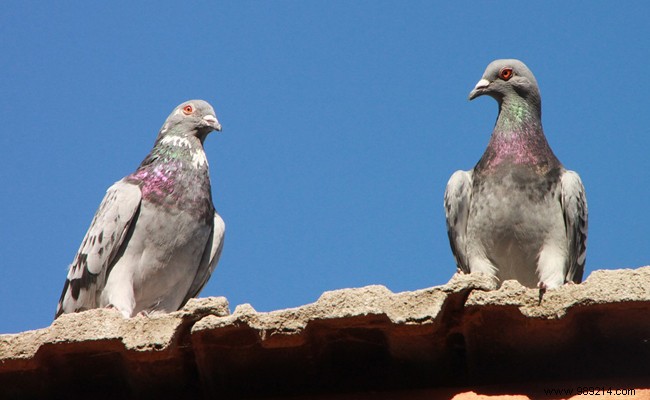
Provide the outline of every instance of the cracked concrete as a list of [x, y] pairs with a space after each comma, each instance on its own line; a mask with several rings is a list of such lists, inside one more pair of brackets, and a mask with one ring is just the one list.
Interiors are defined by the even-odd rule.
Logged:
[[637, 269], [596, 271], [583, 283], [548, 291], [539, 305], [537, 291], [507, 280], [498, 288], [489, 278], [478, 275], [455, 275], [446, 285], [397, 294], [380, 285], [326, 292], [314, 303], [295, 308], [270, 312], [257, 312], [249, 304], [238, 305], [231, 315], [225, 298], [193, 299], [179, 312], [124, 319], [114, 310], [100, 309], [62, 316], [48, 328], [9, 335], [0, 335], [0, 398], [80, 398], [92, 390], [108, 398], [174, 397], [179, 398], [282, 398], [289, 396], [344, 398], [344, 394], [386, 393], [387, 398], [449, 398], [467, 388], [502, 388], [504, 394], [517, 393], [534, 396], [544, 382], [600, 382], [606, 380], [641, 388], [650, 383], [650, 273], [650, 266]]

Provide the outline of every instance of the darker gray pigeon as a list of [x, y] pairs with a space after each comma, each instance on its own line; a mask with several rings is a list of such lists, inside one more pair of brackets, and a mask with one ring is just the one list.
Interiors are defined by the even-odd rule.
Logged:
[[540, 287], [540, 297], [544, 290], [554, 288], [569, 282], [581, 283], [585, 264], [588, 222], [585, 192], [578, 174], [565, 169], [550, 148], [543, 131], [541, 120], [541, 99], [537, 83], [532, 73], [520, 60], [495, 60], [489, 64], [481, 79], [469, 95], [470, 100], [486, 94], [492, 97], [499, 103], [499, 114], [487, 148], [472, 171], [457, 171], [451, 176], [446, 189], [444, 201], [449, 239], [460, 272], [476, 272], [486, 273], [500, 280], [515, 279], [527, 287]]
[[183, 103], [174, 109], [163, 125], [152, 150], [135, 172], [119, 181], [109, 188], [71, 265], [58, 305], [55, 318], [62, 314], [101, 307], [114, 307], [126, 317], [155, 312], [170, 312], [178, 310], [191, 298], [197, 296], [208, 280], [218, 261], [223, 245], [225, 225], [213, 206], [207, 159], [202, 145], [206, 137], [213, 130], [220, 131], [221, 127], [211, 105], [201, 100], [192, 100]]

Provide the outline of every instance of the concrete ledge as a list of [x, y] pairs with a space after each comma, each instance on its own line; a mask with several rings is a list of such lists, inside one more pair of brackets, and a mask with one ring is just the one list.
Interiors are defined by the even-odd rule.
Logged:
[[297, 396], [341, 399], [371, 393], [378, 398], [425, 398], [421, 395], [449, 398], [468, 389], [498, 392], [536, 397], [543, 390], [545, 381], [596, 386], [600, 381], [642, 389], [650, 385], [650, 266], [632, 270], [595, 271], [584, 283], [547, 292], [539, 305], [538, 291], [508, 280], [499, 288], [487, 277], [476, 275], [455, 275], [448, 284], [412, 292], [393, 293], [381, 285], [325, 292], [316, 302], [297, 308], [261, 313], [246, 304], [237, 306], [231, 315], [225, 298], [193, 299], [181, 312], [125, 319], [108, 308], [61, 316], [48, 328], [0, 337], [0, 398], [81, 398], [92, 392], [108, 398], [266, 398]]

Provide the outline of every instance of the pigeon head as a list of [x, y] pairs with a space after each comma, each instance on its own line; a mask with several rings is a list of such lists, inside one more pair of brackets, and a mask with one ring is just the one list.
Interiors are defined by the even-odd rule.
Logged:
[[500, 103], [509, 99], [519, 97], [527, 100], [532, 103], [541, 105], [540, 95], [536, 79], [532, 73], [524, 63], [515, 59], [502, 59], [491, 62], [487, 67], [482, 77], [476, 85], [469, 95], [469, 101], [483, 95], [488, 95], [494, 98]]
[[541, 171], [546, 171], [556, 166], [561, 165], [553, 153], [548, 144], [543, 131], [541, 117], [541, 98], [536, 79], [528, 67], [521, 61], [514, 59], [502, 59], [491, 62], [487, 67], [483, 75], [469, 95], [469, 101], [486, 94], [498, 101], [499, 113], [488, 146], [484, 154], [476, 168], [480, 169], [489, 170], [500, 165], [535, 165]]
[[178, 105], [167, 118], [161, 130], [160, 135], [174, 134], [187, 137], [189, 135], [197, 137], [202, 142], [209, 133], [213, 131], [221, 131], [221, 126], [216, 117], [215, 111], [211, 105], [205, 101], [201, 100], [189, 100]]

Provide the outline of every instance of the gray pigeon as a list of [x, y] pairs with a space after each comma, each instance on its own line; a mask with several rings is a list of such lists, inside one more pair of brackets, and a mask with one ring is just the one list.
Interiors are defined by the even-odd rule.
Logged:
[[527, 287], [540, 287], [540, 297], [547, 288], [552, 289], [569, 282], [581, 283], [585, 264], [588, 222], [585, 192], [580, 178], [576, 172], [566, 170], [551, 150], [543, 132], [541, 121], [541, 98], [536, 80], [530, 70], [519, 60], [507, 59], [492, 61], [469, 96], [469, 101], [486, 94], [492, 97], [499, 103], [499, 114], [487, 148], [472, 171], [456, 171], [448, 182], [444, 199], [449, 240], [459, 271], [464, 273], [479, 272], [487, 273], [500, 281], [514, 279]]
[[58, 305], [55, 318], [62, 314], [101, 307], [113, 307], [127, 317], [155, 312], [171, 312], [180, 309], [189, 299], [198, 295], [215, 268], [221, 253], [224, 239], [225, 225], [213, 206], [207, 159], [203, 147], [206, 136], [213, 130], [220, 131], [221, 127], [210, 104], [201, 100], [190, 100], [176, 107], [162, 126], [152, 150], [135, 172], [112, 185], [108, 190], [70, 267]]

